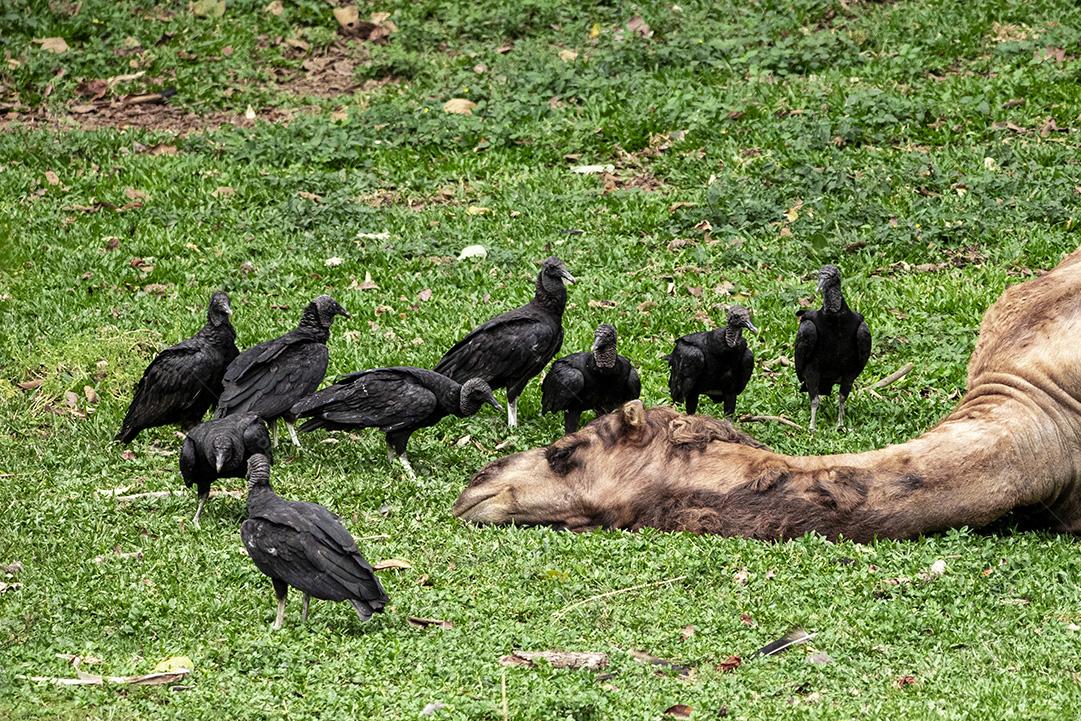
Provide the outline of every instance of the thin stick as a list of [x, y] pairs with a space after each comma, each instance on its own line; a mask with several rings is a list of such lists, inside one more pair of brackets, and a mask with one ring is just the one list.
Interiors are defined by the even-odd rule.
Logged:
[[805, 430], [804, 427], [783, 416], [761, 415], [743, 415], [738, 419], [742, 422], [776, 422], [793, 428], [797, 430]]
[[683, 575], [656, 582], [648, 583], [615, 590], [592, 596], [573, 603], [554, 613], [552, 617], [559, 617], [573, 609], [594, 601], [610, 597], [616, 595], [673, 583], [686, 579], [687, 575]]
[[[190, 492], [181, 490], [175, 490], [173, 491], [164, 491], [148, 492], [125, 495], [119, 495], [105, 494], [113, 498], [119, 502], [126, 502], [136, 500], [155, 498], [163, 498], [186, 495]], [[213, 497], [228, 496], [234, 498], [239, 498], [243, 497], [242, 491], [212, 490], [209, 496]]]
[[386, 534], [378, 534], [376, 535], [357, 537], [353, 540], [360, 541], [383, 540], [390, 539], [390, 535]]
[[913, 363], [909, 362], [893, 373], [879, 380], [870, 387], [872, 389], [881, 389], [886, 387], [899, 380], [912, 371], [914, 367]]
[[506, 685], [506, 669], [504, 668], [502, 672], [501, 679], [502, 712], [503, 721], [509, 721], [509, 709]]

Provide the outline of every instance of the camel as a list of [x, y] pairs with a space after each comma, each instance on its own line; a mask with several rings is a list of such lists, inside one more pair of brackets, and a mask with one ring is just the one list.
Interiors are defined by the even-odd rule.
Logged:
[[599, 527], [636, 530], [643, 527], [774, 540], [794, 538], [812, 532], [834, 539], [842, 537], [864, 543], [875, 538], [905, 539], [958, 527], [981, 528], [1011, 513], [1026, 527], [1073, 533], [1081, 531], [1081, 331], [1081, 252], [1078, 248], [1051, 272], [1011, 287], [986, 312], [967, 372], [966, 391], [955, 410], [931, 430], [908, 442], [858, 454], [794, 457], [775, 453], [726, 422], [699, 416], [685, 416], [666, 406], [648, 409], [636, 400], [549, 445], [496, 459], [477, 473], [455, 503], [454, 512], [462, 520], [484, 524], [558, 525], [578, 531]]

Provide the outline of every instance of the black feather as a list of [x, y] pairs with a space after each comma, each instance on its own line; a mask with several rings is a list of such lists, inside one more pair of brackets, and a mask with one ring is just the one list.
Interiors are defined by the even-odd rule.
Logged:
[[281, 418], [291, 419], [290, 408], [317, 388], [326, 374], [329, 353], [326, 345], [334, 315], [348, 315], [330, 296], [320, 296], [307, 306], [297, 327], [285, 335], [261, 343], [243, 352], [229, 366], [224, 375], [224, 388], [215, 414], [219, 418], [238, 413], [254, 413], [268, 422]]
[[570, 277], [561, 261], [553, 256], [545, 261], [537, 278], [534, 298], [527, 304], [497, 316], [477, 327], [445, 353], [434, 370], [461, 383], [471, 378], [482, 378], [494, 389], [507, 388], [508, 401], [514, 402], [531, 379], [540, 373], [560, 349], [563, 338], [562, 318], [566, 304], [567, 296], [563, 281]]
[[129, 444], [143, 429], [176, 423], [187, 429], [199, 422], [207, 410], [218, 402], [222, 389], [222, 381], [226, 368], [238, 355], [235, 339], [235, 331], [229, 320], [228, 296], [221, 291], [213, 295], [208, 310], [206, 323], [194, 336], [160, 352], [147, 367], [135, 388], [133, 399], [127, 410], [122, 426], [114, 440]]
[[850, 309], [841, 292], [839, 271], [835, 282], [829, 281], [824, 291], [823, 308], [802, 313], [795, 343], [795, 370], [801, 384], [800, 389], [813, 397], [830, 394], [834, 385], [839, 386], [842, 396], [848, 396], [854, 381], [866, 366], [871, 352], [871, 337], [869, 329], [861, 314]]
[[388, 599], [371, 566], [360, 553], [354, 540], [337, 516], [318, 504], [283, 500], [275, 493], [269, 484], [269, 464], [257, 454], [249, 462], [248, 519], [241, 525], [241, 535], [246, 549], [258, 569], [277, 583], [284, 583], [316, 598], [336, 601], [349, 600], [353, 605], [364, 620], [373, 613], [382, 611]]
[[728, 326], [714, 330], [686, 335], [678, 339], [672, 352], [667, 358], [670, 368], [669, 389], [673, 402], [685, 402], [687, 414], [696, 413], [699, 395], [705, 395], [715, 402], [723, 402], [725, 415], [730, 416], [734, 414], [737, 396], [746, 388], [754, 369], [754, 356], [742, 334], [742, 328], [753, 327], [745, 324], [746, 310], [736, 306], [730, 312]]
[[[271, 459], [271, 444], [268, 430], [263, 421], [255, 414], [238, 414], [202, 423], [189, 431], [182, 446], [180, 458], [180, 471], [186, 487], [197, 486], [199, 496], [206, 497], [209, 493], [212, 482], [220, 478], [243, 478], [246, 474], [248, 459], [255, 454], [262, 454]], [[217, 469], [217, 458], [220, 451], [223, 463], [221, 469]]]

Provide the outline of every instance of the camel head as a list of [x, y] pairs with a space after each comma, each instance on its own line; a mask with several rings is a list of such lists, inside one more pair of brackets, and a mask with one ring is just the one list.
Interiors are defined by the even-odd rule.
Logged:
[[763, 446], [726, 422], [702, 416], [685, 416], [666, 406], [646, 410], [637, 399], [548, 445], [495, 460], [479, 471], [459, 497], [452, 511], [461, 519], [483, 524], [556, 525], [579, 531], [595, 527], [632, 527], [656, 498], [670, 496], [672, 479], [681, 477], [678, 470], [715, 441], [730, 445], [734, 455]]

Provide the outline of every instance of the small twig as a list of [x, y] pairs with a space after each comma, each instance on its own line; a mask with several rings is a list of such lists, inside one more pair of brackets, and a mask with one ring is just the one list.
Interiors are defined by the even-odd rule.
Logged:
[[553, 613], [553, 617], [559, 617], [573, 609], [591, 602], [616, 595], [673, 583], [686, 579], [687, 575], [683, 575], [656, 582], [638, 585], [611, 591], [589, 597], [571, 604]]
[[[155, 498], [163, 498], [186, 495], [190, 492], [182, 490], [175, 490], [173, 491], [162, 491], [148, 492], [125, 495], [115, 495], [107, 494], [115, 500], [119, 502], [126, 502], [136, 500]], [[244, 493], [240, 491], [220, 490], [214, 490], [210, 492], [210, 497], [228, 496], [234, 498], [242, 498]]]
[[355, 537], [356, 542], [357, 541], [387, 540], [391, 536], [387, 534], [378, 534], [369, 536]]
[[806, 428], [783, 416], [763, 415], [743, 415], [738, 419], [742, 422], [776, 422], [793, 428], [802, 431]]
[[886, 387], [899, 380], [915, 368], [912, 362], [906, 364], [892, 374], [881, 379], [869, 387], [871, 389], [881, 389]]

